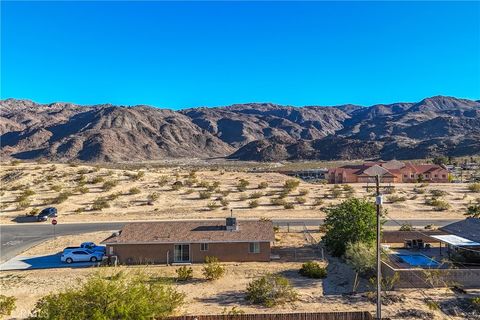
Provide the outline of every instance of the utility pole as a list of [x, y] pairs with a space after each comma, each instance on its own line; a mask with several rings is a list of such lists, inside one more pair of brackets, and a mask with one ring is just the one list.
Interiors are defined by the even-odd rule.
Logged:
[[376, 175], [375, 179], [376, 183], [376, 215], [377, 219], [376, 224], [376, 236], [377, 258], [377, 291], [376, 319], [382, 319], [381, 312], [381, 248], [380, 244], [381, 228], [380, 222], [381, 208], [383, 201], [382, 197], [380, 193], [380, 176]]

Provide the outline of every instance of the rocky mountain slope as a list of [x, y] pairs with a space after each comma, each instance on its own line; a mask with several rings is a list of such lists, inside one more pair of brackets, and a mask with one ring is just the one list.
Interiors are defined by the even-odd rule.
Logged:
[[63, 161], [72, 160], [95, 161], [131, 161], [173, 158], [192, 158], [227, 157], [232, 159], [266, 161], [317, 159], [395, 158], [400, 159], [429, 157], [439, 155], [461, 156], [480, 154], [480, 103], [476, 101], [439, 96], [425, 99], [417, 103], [399, 103], [366, 107], [351, 105], [328, 107], [313, 106], [299, 107], [252, 103], [215, 108], [195, 108], [178, 111], [142, 106], [129, 107], [108, 105], [82, 106], [67, 103], [37, 104], [31, 101], [10, 99], [0, 101], [0, 155], [4, 158], [11, 157], [23, 159], [45, 158]]

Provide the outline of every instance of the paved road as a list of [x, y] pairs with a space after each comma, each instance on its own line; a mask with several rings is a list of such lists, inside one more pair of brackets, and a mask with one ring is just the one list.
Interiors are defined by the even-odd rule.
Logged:
[[[47, 223], [35, 223], [6, 225], [0, 226], [0, 261], [5, 261], [12, 258], [31, 247], [39, 243], [48, 239], [53, 238], [53, 226]], [[129, 222], [100, 222], [96, 223], [59, 223], [56, 227], [56, 235], [73, 235], [90, 232], [104, 231], [121, 229], [124, 224]], [[298, 225], [317, 226], [323, 223], [323, 219], [274, 219], [274, 223], [282, 226], [291, 225]], [[409, 223], [415, 226], [421, 227], [430, 224], [437, 226], [442, 226], [459, 220], [439, 219], [441, 220], [399, 220], [398, 223]], [[389, 220], [386, 223], [387, 226], [397, 226], [396, 222]]]

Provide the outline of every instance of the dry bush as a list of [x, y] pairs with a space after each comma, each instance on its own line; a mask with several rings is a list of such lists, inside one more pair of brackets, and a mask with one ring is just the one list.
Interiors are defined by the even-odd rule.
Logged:
[[255, 208], [259, 206], [259, 204], [258, 200], [252, 200], [248, 202], [248, 206], [251, 208]]
[[258, 199], [262, 197], [263, 195], [263, 193], [261, 192], [254, 192], [250, 194], [249, 198], [252, 199]]
[[200, 191], [199, 194], [199, 199], [209, 199], [212, 195], [212, 193], [207, 191]]
[[140, 194], [141, 192], [141, 190], [140, 189], [136, 187], [133, 187], [129, 189], [129, 194], [131, 195]]

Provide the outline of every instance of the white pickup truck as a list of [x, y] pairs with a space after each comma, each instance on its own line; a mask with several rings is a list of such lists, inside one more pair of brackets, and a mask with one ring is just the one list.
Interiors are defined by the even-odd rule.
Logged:
[[104, 254], [105, 254], [106, 248], [105, 246], [99, 246], [97, 245], [93, 242], [82, 242], [79, 247], [67, 247], [62, 251], [65, 253], [74, 250], [82, 249], [86, 249], [91, 250], [95, 252], [100, 252]]

